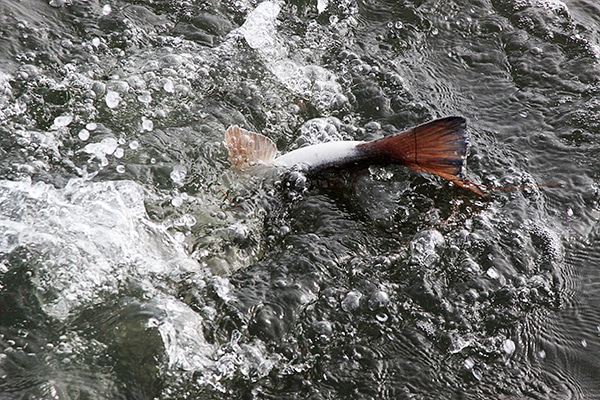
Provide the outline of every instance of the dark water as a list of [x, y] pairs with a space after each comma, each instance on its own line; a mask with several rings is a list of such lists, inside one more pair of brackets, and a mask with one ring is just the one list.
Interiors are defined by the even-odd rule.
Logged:
[[[600, 399], [600, 161], [600, 8], [594, 0], [302, 1], [285, 2], [162, 0], [149, 1], [3, 0], [0, 6], [0, 391], [2, 399], [291, 399], [412, 399], [485, 398]], [[255, 175], [231, 171], [222, 141], [225, 129], [233, 123], [270, 135], [283, 151], [328, 140], [370, 139], [447, 114], [467, 116], [472, 145], [468, 168], [471, 179], [486, 185], [509, 186], [560, 181], [562, 186], [493, 192], [481, 199], [434, 177], [393, 166], [318, 180], [296, 172], [260, 171]]]

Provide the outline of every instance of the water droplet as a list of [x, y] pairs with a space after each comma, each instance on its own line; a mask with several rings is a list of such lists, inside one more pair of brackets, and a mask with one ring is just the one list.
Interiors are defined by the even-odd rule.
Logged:
[[137, 97], [140, 102], [144, 104], [148, 104], [152, 101], [152, 97], [150, 93], [151, 92], [143, 92]]
[[389, 317], [388, 316], [386, 313], [379, 313], [376, 315], [376, 319], [380, 322], [382, 322], [382, 323], [387, 321]]
[[174, 207], [178, 207], [182, 205], [183, 203], [183, 198], [182, 200], [180, 196], [174, 196], [171, 201], [171, 203]]
[[179, 243], [184, 243], [185, 241], [185, 235], [181, 232], [175, 232], [173, 236], [175, 241]]
[[90, 132], [86, 129], [81, 129], [78, 135], [78, 136], [82, 141], [86, 141], [90, 136]]
[[174, 91], [174, 84], [172, 80], [167, 78], [164, 82], [163, 87], [164, 90], [169, 93], [173, 93]]
[[370, 296], [369, 301], [369, 308], [372, 310], [376, 310], [387, 305], [389, 301], [389, 296], [384, 292], [380, 290], [377, 291], [376, 291]]
[[515, 352], [516, 346], [513, 340], [509, 339], [506, 339], [503, 344], [503, 350], [509, 355], [510, 355]]
[[143, 116], [142, 117], [142, 130], [147, 131], [152, 131], [153, 129], [153, 121]]
[[347, 312], [350, 312], [356, 310], [360, 305], [360, 299], [362, 298], [362, 294], [358, 291], [354, 290], [348, 293], [344, 299], [341, 304], [342, 309]]
[[183, 184], [187, 174], [185, 169], [182, 167], [175, 167], [170, 174], [170, 177], [174, 184], [178, 186]]
[[326, 337], [330, 336], [333, 332], [332, 326], [330, 322], [328, 321], [319, 321], [315, 323], [314, 323], [313, 327], [317, 334], [322, 337]]
[[475, 361], [471, 358], [466, 358], [464, 361], [465, 368], [470, 369], [475, 365]]
[[538, 355], [541, 359], [545, 359], [546, 357], [546, 352], [544, 350], [540, 350], [538, 353]]
[[52, 130], [56, 130], [67, 126], [73, 121], [73, 115], [70, 114], [61, 116], [55, 118], [53, 123], [50, 129]]
[[118, 92], [112, 91], [109, 90], [106, 95], [106, 99], [105, 100], [108, 107], [112, 109], [116, 108], [119, 104], [121, 100], [121, 96]]
[[491, 278], [493, 279], [497, 279], [501, 276], [500, 275], [496, 269], [492, 267], [488, 269], [486, 274]]

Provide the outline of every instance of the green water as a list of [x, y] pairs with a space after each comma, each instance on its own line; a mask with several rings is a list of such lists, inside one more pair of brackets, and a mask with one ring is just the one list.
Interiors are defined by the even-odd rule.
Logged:
[[[391, 1], [163, 1], [3, 0], [0, 4], [0, 392], [2, 399], [449, 399], [587, 399], [600, 397], [600, 233], [599, 152], [600, 146], [600, 8], [593, 0]], [[223, 140], [225, 129], [234, 123], [270, 136], [282, 151], [330, 140], [369, 140], [448, 114], [467, 117], [470, 137], [469, 178], [487, 186], [528, 186], [517, 191], [491, 191], [484, 199], [438, 178], [393, 166], [317, 177], [297, 171], [258, 170], [251, 173], [231, 170]]]

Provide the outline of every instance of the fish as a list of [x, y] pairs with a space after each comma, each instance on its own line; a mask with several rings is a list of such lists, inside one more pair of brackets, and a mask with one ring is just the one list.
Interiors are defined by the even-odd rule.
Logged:
[[369, 141], [333, 141], [307, 146], [279, 155], [275, 143], [269, 138], [261, 134], [244, 129], [236, 125], [230, 126], [225, 132], [225, 143], [232, 166], [242, 171], [257, 165], [265, 165], [283, 168], [292, 168], [297, 167], [313, 172], [334, 169], [364, 168], [373, 165], [383, 166], [393, 164], [402, 165], [418, 171], [423, 171], [437, 175], [480, 196], [486, 195], [478, 185], [467, 178], [467, 159], [469, 148], [466, 118], [457, 116], [451, 116], [433, 120], [382, 138]]

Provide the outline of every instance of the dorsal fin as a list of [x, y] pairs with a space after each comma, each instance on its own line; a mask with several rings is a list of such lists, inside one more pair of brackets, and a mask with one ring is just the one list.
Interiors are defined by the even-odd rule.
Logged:
[[275, 143], [270, 139], [264, 135], [246, 130], [235, 125], [228, 128], [225, 134], [225, 141], [229, 154], [229, 160], [235, 168], [241, 169], [258, 164], [270, 164], [275, 157], [277, 150]]

